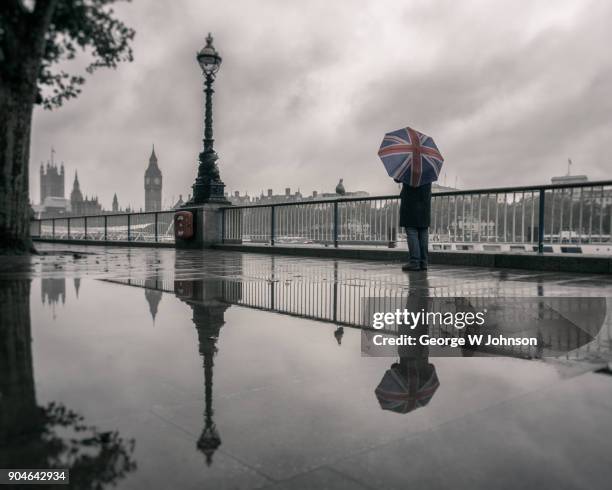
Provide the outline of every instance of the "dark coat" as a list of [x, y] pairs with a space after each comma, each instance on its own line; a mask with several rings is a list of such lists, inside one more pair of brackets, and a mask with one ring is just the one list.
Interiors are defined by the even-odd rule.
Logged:
[[404, 183], [400, 195], [401, 200], [400, 207], [400, 226], [407, 227], [426, 228], [430, 226], [431, 203], [431, 184], [427, 184], [419, 187], [413, 187]]

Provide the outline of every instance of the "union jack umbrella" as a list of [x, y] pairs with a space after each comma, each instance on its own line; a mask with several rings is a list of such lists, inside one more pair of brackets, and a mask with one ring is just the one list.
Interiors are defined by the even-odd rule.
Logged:
[[408, 184], [413, 187], [418, 187], [433, 182], [437, 180], [444, 160], [432, 138], [411, 128], [407, 127], [386, 134], [382, 142], [378, 153], [390, 177], [397, 181]]
[[387, 370], [381, 381], [375, 390], [376, 396], [382, 409], [404, 414], [425, 406], [429, 403], [438, 388], [440, 384], [434, 367], [431, 365], [431, 372], [426, 374], [411, 366], [406, 377], [402, 375], [394, 368]]

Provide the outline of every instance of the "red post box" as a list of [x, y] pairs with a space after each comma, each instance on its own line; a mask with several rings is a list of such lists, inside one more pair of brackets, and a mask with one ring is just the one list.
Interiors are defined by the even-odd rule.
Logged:
[[191, 211], [177, 211], [174, 216], [174, 222], [175, 238], [184, 239], [190, 239], [194, 237], [193, 214]]

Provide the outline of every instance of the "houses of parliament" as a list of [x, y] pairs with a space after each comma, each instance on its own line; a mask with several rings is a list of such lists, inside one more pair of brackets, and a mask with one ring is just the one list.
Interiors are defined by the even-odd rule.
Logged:
[[[55, 152], [52, 148], [50, 158], [45, 165], [41, 161], [40, 170], [40, 204], [32, 206], [34, 216], [38, 218], [48, 218], [107, 214], [137, 211], [128, 206], [123, 209], [119, 206], [119, 201], [116, 193], [114, 194], [111, 209], [106, 211], [96, 196], [84, 196], [79, 183], [78, 174], [75, 169], [72, 191], [69, 198], [65, 198], [65, 181], [66, 173], [63, 161], [58, 167], [55, 158]], [[139, 210], [146, 212], [162, 210], [162, 175], [153, 146], [144, 175], [145, 207]]]

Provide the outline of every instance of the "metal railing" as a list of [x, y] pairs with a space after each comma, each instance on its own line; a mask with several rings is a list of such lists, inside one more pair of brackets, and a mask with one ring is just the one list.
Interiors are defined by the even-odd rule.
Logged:
[[[434, 250], [489, 250], [555, 252], [589, 252], [612, 255], [612, 180], [574, 184], [497, 188], [433, 193], [431, 213], [430, 244]], [[375, 196], [362, 198], [346, 198], [226, 207], [222, 208], [222, 242], [227, 243], [310, 246], [385, 246], [393, 248], [399, 244], [405, 248], [405, 232], [399, 225], [400, 196]], [[173, 211], [147, 212], [37, 219], [31, 221], [31, 233], [34, 238], [137, 242], [174, 242]]]
[[[481, 244], [481, 250], [500, 250], [499, 245], [504, 244], [508, 250], [518, 249], [541, 252], [552, 251], [554, 245], [570, 252], [579, 245], [612, 245], [610, 238], [612, 226], [612, 180], [574, 184], [495, 188], [434, 193], [432, 198], [430, 242], [442, 250], [446, 249], [445, 244], [455, 244], [458, 250], [470, 249], [466, 244]], [[309, 245], [382, 245], [394, 247], [397, 242], [405, 240], [404, 230], [399, 227], [399, 196], [360, 197], [227, 207], [222, 208], [222, 235], [224, 243], [251, 243]]]
[[157, 211], [159, 212], [129, 213], [38, 219], [31, 220], [31, 234], [33, 238], [48, 239], [57, 239], [136, 242], [174, 243], [174, 211]]

